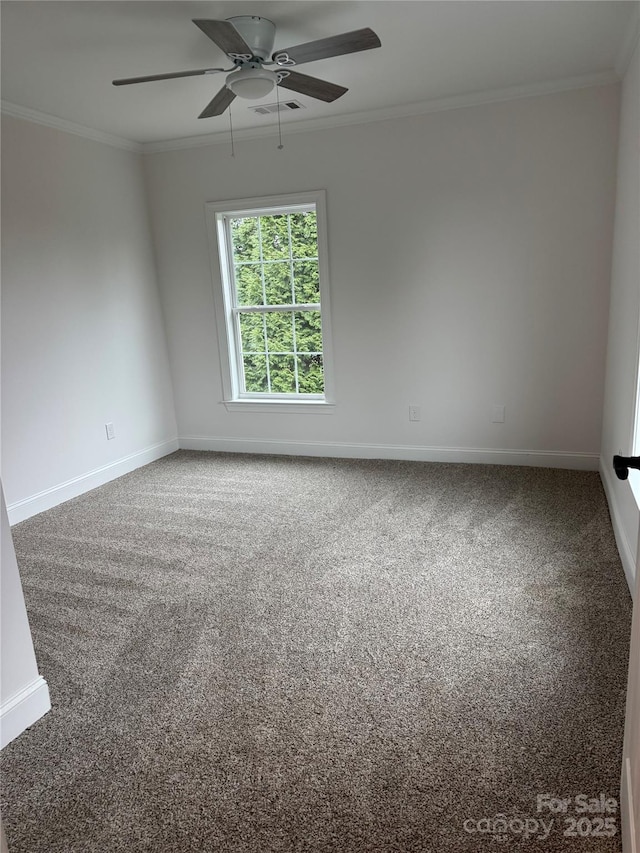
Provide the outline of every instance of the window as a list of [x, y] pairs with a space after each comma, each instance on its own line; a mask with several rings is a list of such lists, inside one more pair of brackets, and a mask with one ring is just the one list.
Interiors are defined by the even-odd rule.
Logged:
[[248, 409], [255, 403], [261, 410], [296, 411], [326, 410], [331, 399], [328, 293], [324, 206], [324, 192], [314, 192], [270, 199], [251, 199], [238, 202], [208, 203], [206, 209], [211, 245], [211, 256], [223, 375], [224, 401], [228, 408]]

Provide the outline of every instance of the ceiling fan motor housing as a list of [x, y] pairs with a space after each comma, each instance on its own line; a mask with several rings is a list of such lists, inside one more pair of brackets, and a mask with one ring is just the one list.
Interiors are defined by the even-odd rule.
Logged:
[[226, 19], [231, 23], [251, 49], [253, 55], [266, 61], [270, 59], [274, 44], [276, 28], [274, 23], [268, 19], [257, 16], [237, 16]]

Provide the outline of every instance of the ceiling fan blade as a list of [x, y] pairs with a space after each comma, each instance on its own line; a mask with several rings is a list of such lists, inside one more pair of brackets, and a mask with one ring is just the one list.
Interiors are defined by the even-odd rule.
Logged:
[[358, 30], [279, 50], [273, 53], [272, 60], [280, 64], [286, 65], [288, 63], [279, 63], [278, 57], [285, 57], [297, 64], [300, 64], [317, 60], [380, 47], [381, 43], [379, 38], [374, 31], [368, 28]]
[[302, 74], [291, 70], [288, 75], [281, 80], [279, 84], [280, 86], [305, 95], [327, 102], [332, 102], [346, 93], [348, 89], [342, 86], [325, 81], [318, 78]]
[[197, 25], [226, 55], [244, 54], [252, 56], [252, 50], [232, 24], [227, 21], [193, 19], [193, 23]]
[[231, 90], [224, 86], [216, 95], [198, 117], [199, 119], [212, 117], [220, 115], [225, 111], [237, 96]]
[[116, 86], [161, 80], [212, 74], [225, 71], [229, 69], [215, 68], [203, 69], [170, 73], [146, 76], [140, 77], [124, 78], [113, 80], [112, 84]]

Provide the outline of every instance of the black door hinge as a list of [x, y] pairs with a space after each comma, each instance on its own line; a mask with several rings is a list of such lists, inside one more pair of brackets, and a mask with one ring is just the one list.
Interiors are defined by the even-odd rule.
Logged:
[[613, 467], [618, 478], [622, 480], [627, 480], [629, 473], [629, 468], [640, 469], [640, 457], [625, 457], [618, 455], [614, 455], [613, 460]]

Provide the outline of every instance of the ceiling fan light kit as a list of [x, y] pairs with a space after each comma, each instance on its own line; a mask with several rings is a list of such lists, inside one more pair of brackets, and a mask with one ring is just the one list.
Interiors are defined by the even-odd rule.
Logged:
[[[207, 118], [222, 115], [237, 96], [254, 101], [265, 97], [277, 86], [329, 103], [344, 95], [348, 88], [290, 70], [295, 65], [380, 47], [381, 41], [373, 30], [366, 28], [282, 49], [272, 52], [275, 40], [276, 26], [271, 20], [257, 16], [236, 16], [223, 21], [194, 19], [193, 23], [224, 52], [236, 68], [212, 68], [114, 80], [113, 85], [119, 86], [151, 81], [228, 72], [224, 85], [197, 118]], [[264, 66], [276, 66], [275, 72]]]
[[278, 82], [278, 75], [274, 72], [261, 67], [252, 68], [247, 67], [231, 73], [226, 79], [226, 85], [234, 95], [245, 99], [256, 100], [265, 97], [274, 89]]

